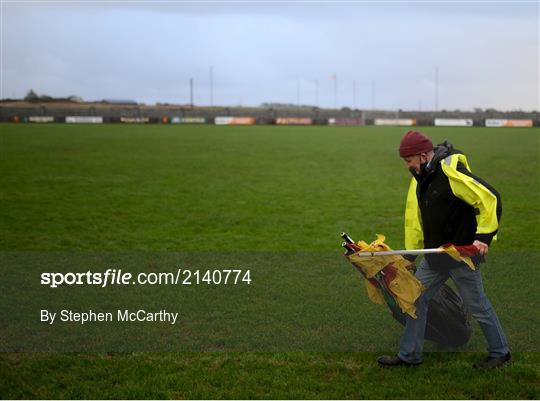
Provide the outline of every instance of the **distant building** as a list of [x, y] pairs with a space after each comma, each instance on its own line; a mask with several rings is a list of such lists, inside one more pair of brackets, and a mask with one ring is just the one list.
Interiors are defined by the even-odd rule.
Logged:
[[133, 100], [127, 99], [103, 99], [102, 102], [103, 103], [119, 105], [137, 105], [137, 102]]
[[69, 99], [68, 100], [72, 102], [79, 103], [84, 103], [84, 101], [82, 97], [76, 96], [71, 96], [67, 98]]

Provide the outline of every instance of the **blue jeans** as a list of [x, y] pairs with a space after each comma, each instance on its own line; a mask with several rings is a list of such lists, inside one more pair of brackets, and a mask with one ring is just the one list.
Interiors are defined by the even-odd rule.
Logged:
[[416, 275], [426, 289], [416, 302], [416, 319], [406, 315], [406, 322], [405, 331], [401, 339], [398, 357], [403, 360], [410, 363], [420, 363], [422, 359], [422, 353], [428, 306], [429, 301], [449, 278], [453, 280], [464, 302], [479, 324], [487, 341], [488, 355], [494, 357], [500, 357], [506, 355], [509, 351], [508, 345], [499, 320], [490, 302], [486, 296], [484, 290], [479, 266], [473, 271], [467, 265], [447, 270], [432, 270], [424, 257], [417, 270]]

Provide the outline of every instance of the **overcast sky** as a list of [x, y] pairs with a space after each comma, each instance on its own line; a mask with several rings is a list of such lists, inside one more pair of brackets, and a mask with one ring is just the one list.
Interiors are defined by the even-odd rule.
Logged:
[[150, 104], [164, 102], [184, 104], [190, 101], [189, 79], [193, 77], [195, 105], [258, 105], [264, 102], [297, 103], [331, 107], [342, 107], [433, 110], [438, 99], [438, 109], [470, 110], [476, 107], [512, 110], [539, 110], [539, 2], [262, 2], [84, 2], [2, 1], [1, 98], [24, 97], [31, 87], [36, 93], [57, 96], [79, 95], [86, 100], [129, 99]]

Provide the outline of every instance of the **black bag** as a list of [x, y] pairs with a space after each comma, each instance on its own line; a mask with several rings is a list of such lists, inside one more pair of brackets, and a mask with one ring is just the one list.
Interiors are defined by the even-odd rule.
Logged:
[[[458, 347], [467, 343], [472, 335], [472, 328], [470, 324], [470, 316], [460, 296], [448, 285], [444, 284], [438, 292], [433, 297], [429, 303], [425, 335], [425, 339], [432, 341], [444, 346], [453, 347]], [[392, 309], [393, 316], [400, 324], [405, 325], [405, 316], [401, 310], [396, 310]]]
[[[470, 323], [470, 316], [461, 297], [448, 285], [444, 284], [436, 294], [432, 298], [429, 303], [427, 317], [425, 334], [424, 338], [447, 347], [458, 347], [467, 343], [472, 335], [472, 329]], [[395, 320], [405, 326], [405, 314], [404, 314], [393, 299], [384, 285], [379, 285], [379, 289], [383, 292], [386, 302]], [[342, 233], [341, 237], [346, 241], [341, 244], [346, 250], [346, 256], [357, 251], [354, 241], [349, 237], [347, 233]]]

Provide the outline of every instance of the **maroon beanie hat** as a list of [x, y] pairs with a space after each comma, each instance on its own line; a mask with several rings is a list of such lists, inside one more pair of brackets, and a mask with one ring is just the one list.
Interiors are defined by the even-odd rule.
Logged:
[[433, 150], [433, 144], [431, 140], [427, 137], [421, 133], [417, 131], [408, 131], [401, 140], [399, 148], [399, 153], [402, 158], [411, 156], [416, 155], [422, 153], [426, 153]]

